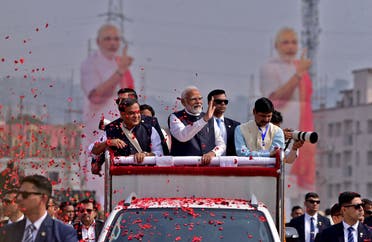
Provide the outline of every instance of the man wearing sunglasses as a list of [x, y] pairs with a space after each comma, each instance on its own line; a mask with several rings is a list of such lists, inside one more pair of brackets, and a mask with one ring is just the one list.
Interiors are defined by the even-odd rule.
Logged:
[[93, 242], [97, 241], [100, 234], [104, 225], [104, 222], [96, 218], [98, 214], [97, 215], [98, 208], [95, 200], [91, 199], [85, 199], [81, 201], [77, 204], [78, 217], [80, 221], [74, 224], [74, 227], [77, 233], [79, 241]]
[[314, 192], [310, 192], [305, 195], [304, 208], [305, 206], [305, 214], [295, 218], [291, 220], [288, 226], [296, 228], [299, 235], [298, 242], [314, 242], [315, 240], [316, 234], [321, 232], [325, 229], [331, 226], [329, 219], [323, 216], [318, 213], [319, 209], [320, 200], [318, 194]]
[[231, 156], [236, 156], [236, 153], [234, 139], [234, 133], [235, 129], [240, 123], [234, 120], [228, 118], [223, 115], [226, 111], [229, 100], [227, 99], [225, 91], [221, 89], [215, 89], [208, 94], [207, 98], [209, 103], [213, 96], [215, 108], [213, 115], [214, 123], [214, 128], [219, 129], [226, 145], [226, 152], [222, 155]]
[[0, 242], [23, 242], [27, 241], [38, 242], [44, 241], [53, 242], [76, 242], [78, 241], [76, 232], [72, 226], [66, 225], [59, 220], [53, 219], [49, 216], [46, 209], [49, 198], [52, 192], [52, 185], [46, 177], [39, 175], [33, 175], [22, 178], [21, 185], [17, 193], [16, 200], [20, 210], [23, 212], [26, 218], [18, 222], [7, 225], [4, 227], [0, 236]]
[[353, 192], [347, 191], [340, 194], [338, 200], [341, 207], [341, 211], [343, 215], [343, 222], [336, 224], [325, 230], [317, 236], [316, 241], [319, 242], [357, 242], [372, 241], [372, 233], [370, 229], [365, 225], [360, 222], [364, 214], [363, 205], [360, 194]]
[[219, 130], [214, 128], [214, 121], [212, 118], [216, 107], [213, 101], [213, 97], [208, 103], [208, 108], [206, 113], [202, 112], [203, 106], [203, 98], [198, 88], [194, 86], [189, 86], [181, 93], [181, 102], [184, 107], [184, 109], [171, 114], [168, 119], [168, 125], [170, 130], [172, 142], [171, 151], [171, 155], [176, 156], [201, 156], [201, 165], [209, 165], [213, 157], [222, 155], [225, 151], [226, 147]]
[[9, 218], [0, 222], [0, 227], [3, 227], [4, 225], [14, 223], [20, 221], [24, 219], [24, 215], [19, 208], [17, 203], [16, 202], [17, 190], [15, 189], [10, 189], [12, 190], [5, 191], [3, 195], [2, 202], [4, 215]]

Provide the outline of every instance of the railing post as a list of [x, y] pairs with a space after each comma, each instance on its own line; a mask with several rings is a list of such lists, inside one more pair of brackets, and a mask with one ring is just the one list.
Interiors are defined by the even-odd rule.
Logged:
[[105, 153], [104, 180], [104, 211], [105, 215], [109, 214], [111, 212], [112, 208], [112, 178], [110, 172], [110, 167], [111, 163], [109, 151], [106, 151]]

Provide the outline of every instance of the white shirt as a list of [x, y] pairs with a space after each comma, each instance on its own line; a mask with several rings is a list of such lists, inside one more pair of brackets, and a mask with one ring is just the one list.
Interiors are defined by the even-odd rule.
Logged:
[[[202, 118], [191, 124], [185, 126], [180, 119], [179, 119], [174, 115], [176, 114], [171, 114], [170, 117], [170, 132], [178, 141], [182, 142], [186, 142], [193, 138], [208, 122], [204, 121], [204, 119]], [[226, 148], [225, 142], [224, 142], [220, 132], [220, 129], [215, 129], [215, 147], [212, 151], [217, 155], [215, 156], [220, 156], [225, 152]]]
[[311, 228], [310, 225], [311, 221], [311, 217], [315, 218], [314, 219], [313, 223], [314, 223], [315, 232], [314, 237], [315, 239], [316, 234], [319, 232], [318, 227], [318, 214], [316, 213], [312, 216], [308, 215], [310, 214], [305, 213], [305, 242], [310, 242], [310, 232]]
[[[35, 227], [36, 228], [33, 232], [33, 239], [36, 240], [36, 237], [43, 221], [44, 221], [47, 216], [47, 212], [45, 210], [45, 214], [33, 223], [33, 224]], [[26, 238], [23, 237], [25, 237], [26, 227], [27, 229], [28, 225], [32, 224], [32, 223], [27, 217], [26, 222], [25, 228], [22, 241]]]
[[352, 233], [353, 233], [354, 241], [354, 242], [358, 242], [358, 229], [359, 221], [353, 225], [351, 226], [346, 223], [343, 221], [342, 220], [344, 231], [344, 241], [348, 242], [348, 232], [349, 234], [348, 229], [349, 227], [353, 227], [354, 229]]
[[94, 223], [90, 225], [88, 229], [83, 225], [82, 226], [82, 240], [85, 242], [94, 242], [99, 238], [95, 238], [95, 222], [92, 222]]
[[[224, 123], [224, 116], [222, 116], [219, 118], [218, 118], [214, 116], [213, 119], [214, 117], [214, 126], [215, 130], [218, 129], [220, 130], [220, 132], [225, 144], [227, 144], [227, 134], [226, 127]], [[220, 126], [218, 126], [217, 119], [220, 119], [221, 121]], [[225, 155], [226, 154], [226, 150], [225, 152], [221, 155]]]
[[22, 220], [24, 219], [24, 214], [22, 214], [22, 216], [16, 220], [17, 221], [12, 222], [10, 218], [9, 217], [8, 224], [9, 224], [21, 221]]

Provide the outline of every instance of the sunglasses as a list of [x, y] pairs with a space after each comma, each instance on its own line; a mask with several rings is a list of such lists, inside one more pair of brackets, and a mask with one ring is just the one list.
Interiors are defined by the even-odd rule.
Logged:
[[361, 207], [362, 209], [363, 203], [358, 203], [360, 204], [354, 204], [344, 205], [344, 207], [354, 207], [354, 209], [359, 210]]
[[84, 208], [80, 209], [79, 210], [80, 213], [84, 213], [87, 212], [89, 214], [93, 212], [93, 209], [82, 209]]
[[320, 200], [308, 200], [306, 201], [312, 204], [320, 204]]
[[17, 196], [18, 198], [18, 194], [19, 196], [20, 194], [23, 199], [27, 199], [30, 195], [44, 195], [44, 193], [36, 192], [19, 191], [18, 191], [17, 194], [16, 198]]
[[226, 106], [228, 104], [229, 100], [225, 99], [226, 100], [219, 99], [215, 99], [214, 102], [215, 103], [220, 105], [224, 103]]
[[2, 203], [8, 205], [15, 202], [15, 199], [11, 200], [7, 198], [3, 198], [5, 199], [2, 199]]

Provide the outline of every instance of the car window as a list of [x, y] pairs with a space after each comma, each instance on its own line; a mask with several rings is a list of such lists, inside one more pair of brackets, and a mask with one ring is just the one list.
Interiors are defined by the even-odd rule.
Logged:
[[254, 210], [230, 209], [209, 209], [175, 208], [149, 208], [147, 209], [134, 209], [122, 210], [116, 217], [107, 236], [105, 241], [149, 241], [153, 242], [176, 241], [190, 241], [194, 242], [201, 241], [230, 241], [256, 241], [269, 242], [274, 240], [265, 217], [262, 212]]

